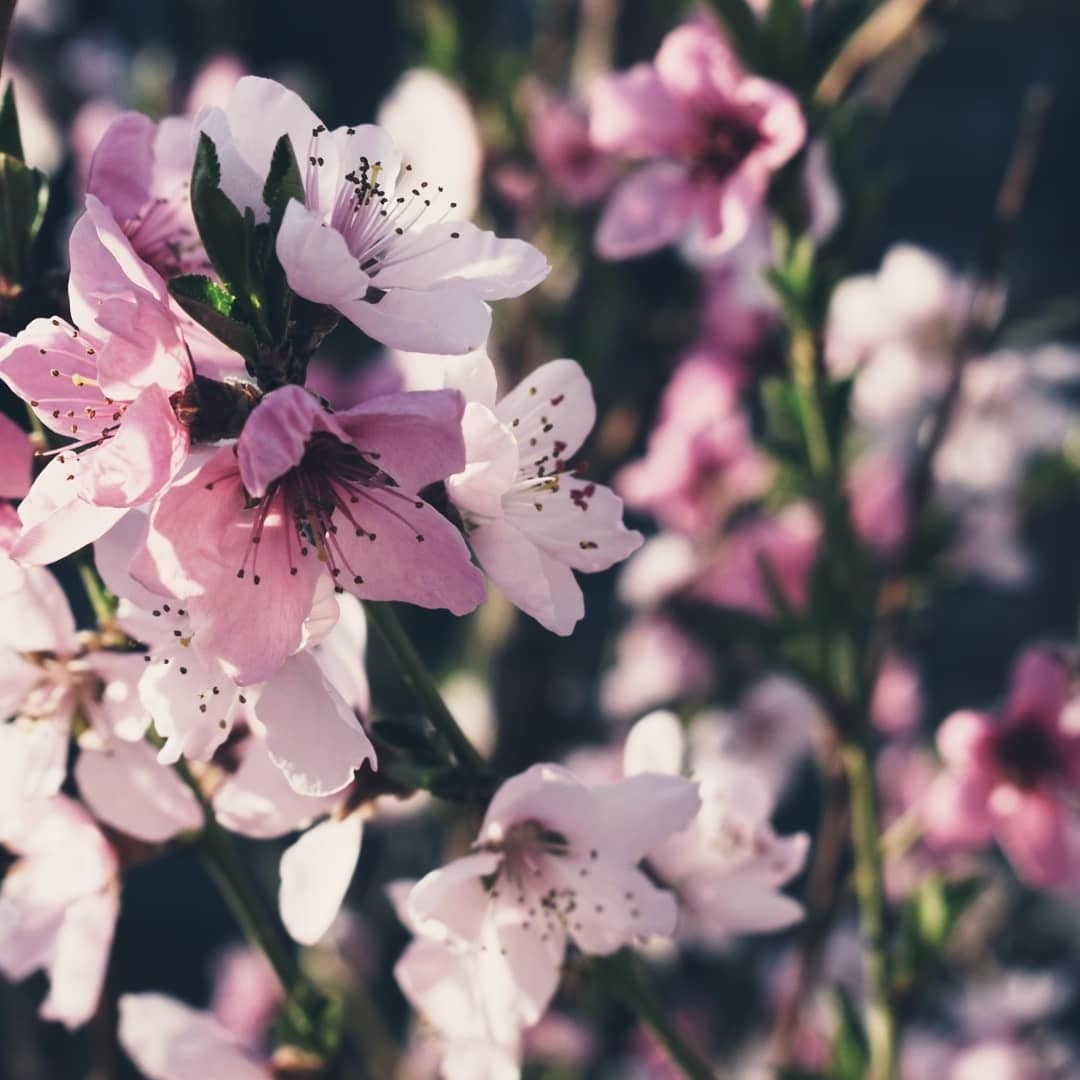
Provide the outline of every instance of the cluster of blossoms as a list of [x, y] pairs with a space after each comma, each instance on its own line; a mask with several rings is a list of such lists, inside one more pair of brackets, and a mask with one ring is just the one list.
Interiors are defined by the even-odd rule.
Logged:
[[[370, 979], [380, 945], [345, 902], [370, 827], [401, 826], [441, 797], [472, 815], [405, 877], [373, 891], [410, 936], [392, 974], [418, 1021], [401, 1062], [370, 1061], [406, 1077], [512, 1080], [536, 1060], [587, 1070], [597, 1050], [590, 1029], [560, 1010], [590, 973], [605, 973], [640, 999], [638, 959], [669, 965], [679, 949], [704, 966], [752, 953], [773, 1033], [750, 1032], [731, 1074], [758, 1077], [780, 1065], [823, 1078], [849, 1053], [848, 1075], [893, 1076], [847, 1012], [907, 1009], [905, 1038], [886, 1052], [903, 1076], [1068, 1075], [1070, 1047], [1026, 1032], [1068, 1001], [1058, 975], [1013, 971], [943, 1003], [954, 1037], [943, 1041], [915, 998], [919, 948], [955, 915], [952, 890], [993, 875], [995, 844], [1023, 885], [1059, 898], [1080, 892], [1080, 666], [1075, 649], [1040, 643], [1020, 652], [1001, 706], [946, 716], [932, 752], [920, 729], [936, 704], [891, 620], [945, 575], [1019, 589], [1036, 574], [1019, 527], [1028, 471], [1069, 442], [1080, 354], [1059, 345], [1023, 352], [987, 345], [1004, 297], [914, 246], [894, 246], [877, 272], [827, 282], [847, 212], [829, 160], [834, 136], [789, 87], [758, 74], [731, 29], [702, 11], [666, 34], [653, 60], [599, 75], [572, 100], [526, 80], [520, 91], [539, 179], [506, 165], [484, 176], [481, 134], [464, 95], [433, 70], [407, 73], [370, 123], [329, 128], [292, 90], [224, 63], [193, 88], [182, 116], [86, 109], [77, 123], [81, 209], [69, 233], [67, 307], [0, 340], [0, 378], [27, 408], [35, 434], [0, 416], [0, 716], [0, 973], [15, 981], [44, 969], [50, 985], [39, 1014], [75, 1030], [98, 1011], [128, 868], [174, 845], [278, 841], [277, 919], [323, 978], [289, 974], [242, 950], [223, 962], [211, 1013], [154, 992], [120, 997], [118, 1039], [132, 1061], [153, 1080], [315, 1074], [340, 1048], [331, 990]], [[692, 322], [653, 409], [624, 410], [636, 432], [598, 431], [602, 484], [582, 461], [598, 412], [587, 370], [531, 342], [517, 380], [507, 379], [491, 306], [540, 287], [552, 269], [537, 247], [472, 224], [486, 179], [525, 224], [543, 182], [576, 210], [597, 203], [591, 246], [609, 264], [668, 249], [695, 281]], [[595, 743], [515, 761], [515, 776], [489, 772], [494, 706], [483, 683], [428, 683], [387, 601], [465, 616], [499, 593], [476, 640], [500, 633], [508, 604], [554, 635], [571, 636], [587, 609], [579, 577], [623, 564], [614, 592], [629, 612], [597, 677]], [[668, 1076], [684, 1033], [721, 1055], [706, 1006], [673, 976], [673, 1020], [653, 1023], [667, 1052], [632, 1031], [626, 1074]], [[415, 729], [376, 713], [365, 667], [371, 618], [433, 724]], [[869, 947], [845, 923], [847, 830], [854, 821], [855, 891], [879, 906]], [[323, 342], [343, 320], [381, 348], [376, 361], [343, 374]], [[889, 986], [871, 986], [896, 921], [904, 949]], [[81, 631], [64, 590], [79, 571], [96, 624]], [[799, 952], [740, 942], [802, 925]], [[790, 811], [820, 796], [823, 826], [812, 840]], [[858, 850], [877, 801], [884, 829]], [[624, 504], [651, 528], [648, 539], [624, 523]], [[558, 268], [537, 304], [565, 295]]]

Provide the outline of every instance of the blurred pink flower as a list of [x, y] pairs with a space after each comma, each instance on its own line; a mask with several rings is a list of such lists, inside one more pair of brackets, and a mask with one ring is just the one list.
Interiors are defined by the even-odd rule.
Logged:
[[216, 1020], [244, 1046], [255, 1047], [263, 1044], [278, 1009], [283, 1002], [281, 986], [269, 962], [262, 953], [244, 945], [229, 945], [215, 957], [213, 965], [213, 994], [210, 1008]]
[[766, 193], [772, 175], [804, 145], [806, 127], [797, 100], [785, 87], [744, 73], [718, 26], [706, 17], [679, 26], [664, 38], [653, 64], [644, 63], [596, 82], [590, 100], [590, 131], [593, 143], [601, 149], [651, 161], [620, 183], [607, 204], [596, 235], [597, 251], [606, 258], [621, 259], [651, 251], [696, 232], [695, 246], [703, 253], [725, 251], [743, 238]]
[[248, 74], [247, 68], [241, 59], [232, 53], [220, 53], [206, 60], [196, 72], [189, 88], [184, 104], [184, 112], [189, 115], [194, 115], [204, 108], [223, 104], [241, 78]]
[[484, 161], [484, 148], [471, 105], [462, 90], [442, 74], [430, 68], [412, 68], [403, 73], [379, 106], [376, 122], [388, 132], [399, 148], [402, 160], [408, 163], [417, 177], [437, 179], [457, 201], [457, 217], [470, 218], [479, 206], [481, 180]]
[[741, 609], [763, 617], [776, 616], [772, 592], [762, 571], [762, 563], [766, 564], [776, 587], [786, 603], [797, 611], [805, 607], [810, 572], [816, 560], [821, 536], [820, 521], [805, 504], [791, 504], [776, 514], [760, 516], [735, 527], [726, 534], [689, 591], [690, 595], [726, 607]]
[[889, 453], [872, 450], [858, 457], [848, 471], [847, 487], [852, 521], [861, 539], [876, 552], [883, 555], [890, 555], [896, 552], [907, 536], [910, 514], [907, 488], [908, 476], [905, 464]]
[[614, 156], [595, 146], [590, 137], [588, 115], [585, 107], [569, 99], [558, 99], [540, 90], [531, 105], [529, 120], [529, 140], [534, 154], [546, 178], [565, 200], [573, 206], [583, 206], [601, 199], [616, 181], [617, 173]]
[[119, 1043], [148, 1080], [193, 1080], [197, 1078], [226, 1077], [230, 1080], [270, 1080], [273, 1075], [269, 1062], [258, 1061], [247, 1047], [209, 1013], [195, 1009], [165, 995], [144, 993], [123, 995], [119, 1001]]
[[1037, 888], [1076, 890], [1080, 885], [1080, 817], [1073, 797], [1080, 780], [1080, 733], [1066, 729], [1061, 719], [1069, 696], [1068, 673], [1062, 658], [1045, 648], [1032, 647], [1022, 654], [1014, 667], [1008, 699], [999, 716], [965, 710], [950, 715], [937, 732], [937, 746], [945, 767], [928, 792], [922, 809], [927, 839], [932, 846], [947, 849], [977, 849], [996, 839], [1022, 879]]
[[0, 885], [0, 970], [8, 979], [20, 980], [39, 967], [47, 972], [51, 988], [39, 1011], [43, 1019], [59, 1021], [72, 1030], [87, 1022], [94, 1013], [101, 990], [119, 906], [118, 865], [116, 855], [88, 814], [73, 800], [60, 794], [48, 799], [24, 802], [18, 815], [0, 821], [0, 843], [18, 857]]
[[737, 363], [707, 351], [694, 351], [681, 361], [664, 390], [657, 423], [650, 435], [646, 457], [623, 468], [616, 479], [617, 488], [631, 507], [650, 512], [666, 527], [694, 535], [713, 530], [732, 506], [764, 493], [770, 474], [769, 462], [753, 443], [747, 415], [738, 399], [744, 375]]
[[870, 709], [874, 725], [880, 732], [893, 736], [917, 732], [922, 715], [923, 703], [919, 673], [911, 660], [892, 651], [886, 657], [880, 668], [874, 688]]
[[328, 130], [298, 96], [270, 79], [241, 78], [225, 107], [204, 109], [195, 120], [197, 129], [213, 139], [221, 162], [221, 188], [239, 208], [250, 208], [259, 222], [269, 214], [261, 193], [276, 142], [287, 133], [301, 167], [306, 200], [290, 200], [277, 239], [277, 253], [293, 290], [310, 301], [334, 307], [373, 338], [395, 348], [461, 354], [485, 343], [492, 319], [487, 301], [520, 295], [544, 279], [550, 267], [534, 247], [517, 239], [500, 239], [459, 218], [458, 205], [439, 175], [420, 176], [406, 163], [388, 132], [371, 124]]

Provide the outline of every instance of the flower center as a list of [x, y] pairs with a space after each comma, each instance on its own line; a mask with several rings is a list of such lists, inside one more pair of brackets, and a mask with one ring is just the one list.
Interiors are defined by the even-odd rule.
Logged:
[[1053, 736], [1037, 718], [1024, 716], [1013, 722], [995, 735], [992, 746], [994, 760], [1000, 770], [1017, 786], [1026, 789], [1034, 788], [1045, 778], [1060, 775], [1062, 768], [1061, 756]]
[[692, 170], [696, 179], [710, 179], [720, 182], [732, 175], [761, 140], [756, 127], [748, 118], [738, 112], [734, 112], [712, 115], [703, 119], [692, 154], [693, 164]]

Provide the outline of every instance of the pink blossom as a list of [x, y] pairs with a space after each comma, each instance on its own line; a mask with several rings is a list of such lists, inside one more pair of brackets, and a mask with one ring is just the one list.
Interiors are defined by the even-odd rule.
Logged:
[[870, 451], [857, 458], [848, 473], [848, 491], [852, 521], [861, 538], [875, 551], [884, 555], [894, 554], [906, 538], [909, 526], [910, 511], [907, 487], [908, 476], [905, 464], [890, 453]]
[[[131, 515], [95, 546], [97, 568], [112, 592], [122, 598], [117, 613], [118, 625], [149, 648], [141, 659], [140, 699], [164, 741], [157, 758], [164, 766], [184, 758], [208, 761], [242, 718], [265, 737], [266, 754], [288, 785], [304, 796], [323, 796], [344, 789], [364, 760], [374, 762], [374, 749], [354, 715], [356, 704], [366, 704], [368, 691], [363, 673], [343, 672], [331, 657], [325, 674], [316, 656], [306, 651], [287, 657], [265, 683], [239, 686], [213, 653], [204, 650], [191, 611], [143, 588], [128, 573], [129, 553], [141, 544], [144, 527], [138, 515]], [[340, 607], [328, 584], [301, 625], [301, 647], [339, 632], [357, 648], [356, 659], [362, 661], [361, 634], [353, 614], [336, 630]]]
[[402, 159], [408, 162], [418, 177], [439, 177], [440, 182], [457, 200], [457, 217], [464, 219], [473, 216], [479, 204], [484, 148], [471, 105], [461, 89], [439, 72], [429, 68], [413, 68], [403, 73], [379, 106], [377, 122], [396, 143]]
[[215, 1020], [211, 1014], [196, 1010], [163, 994], [124, 994], [119, 1001], [120, 1017], [118, 1035], [121, 1046], [148, 1080], [192, 1080], [196, 1077], [227, 1077], [231, 1080], [270, 1080], [273, 1074], [268, 1063], [259, 1062], [241, 1042]]
[[137, 255], [166, 278], [188, 273], [207, 273], [210, 267], [196, 227], [188, 192], [194, 156], [191, 119], [171, 116], [157, 123], [140, 112], [122, 112], [114, 118], [97, 145], [89, 166], [85, 190], [105, 205], [123, 229]]
[[105, 207], [89, 195], [86, 212], [71, 231], [69, 300], [78, 331], [59, 318], [37, 319], [0, 349], [0, 377], [30, 404], [46, 428], [75, 441], [61, 450], [38, 477], [19, 510], [25, 530], [12, 551], [15, 557], [37, 563], [51, 562], [96, 539], [123, 515], [127, 507], [150, 500], [174, 478], [186, 458], [191, 435], [174, 413], [169, 396], [191, 384], [193, 373], [188, 344], [162, 278], [139, 258]]
[[620, 634], [615, 643], [615, 663], [601, 681], [601, 699], [605, 712], [617, 717], [633, 717], [650, 708], [677, 700], [704, 694], [712, 683], [712, 667], [708, 653], [667, 617], [655, 614], [646, 614], [633, 619]]
[[694, 785], [680, 778], [647, 775], [589, 788], [562, 767], [536, 765], [501, 785], [489, 806], [472, 853], [428, 875], [413, 887], [407, 898], [408, 917], [424, 940], [433, 939], [445, 952], [466, 954], [474, 976], [474, 992], [480, 994], [497, 1045], [513, 1045], [523, 1028], [538, 1021], [555, 993], [568, 938], [588, 955], [606, 955], [631, 942], [653, 934], [671, 934], [676, 915], [674, 897], [658, 888], [637, 868], [638, 862], [691, 819], [699, 804]]
[[805, 606], [810, 572], [816, 560], [821, 531], [817, 516], [804, 504], [792, 504], [776, 514], [758, 517], [734, 528], [725, 537], [690, 590], [691, 595], [725, 607], [739, 608], [764, 617], [775, 614], [772, 592], [762, 571], [762, 562], [766, 564], [784, 601], [793, 608], [800, 609]]
[[[709, 749], [702, 753], [700, 747], [688, 764], [688, 773], [698, 781], [702, 807], [689, 827], [648, 850], [649, 865], [679, 899], [679, 937], [714, 946], [726, 942], [732, 935], [775, 931], [792, 925], [802, 919], [802, 905], [778, 891], [802, 870], [809, 847], [807, 834], [778, 837], [769, 824], [775, 794], [746, 763]], [[673, 713], [656, 712], [640, 720], [630, 732], [624, 752], [624, 766], [628, 776], [681, 775], [686, 744], [680, 723]]]
[[50, 990], [39, 1011], [43, 1019], [60, 1021], [71, 1030], [87, 1022], [94, 1013], [101, 990], [119, 904], [118, 867], [115, 853], [85, 811], [74, 801], [62, 795], [23, 804], [19, 815], [0, 821], [0, 842], [18, 857], [0, 885], [0, 970], [9, 979], [18, 980], [43, 967], [49, 976]]
[[298, 386], [285, 386], [265, 396], [248, 420], [235, 447], [223, 447], [200, 468], [173, 484], [152, 510], [145, 558], [135, 574], [183, 601], [202, 652], [215, 658], [240, 685], [266, 680], [303, 644], [303, 627], [321, 581], [365, 599], [400, 600], [464, 614], [484, 599], [483, 578], [471, 563], [461, 534], [414, 492], [464, 466], [460, 396], [455, 391], [388, 395], [335, 414]]
[[879, 731], [893, 736], [917, 731], [920, 722], [923, 706], [921, 687], [918, 671], [910, 659], [897, 653], [889, 653], [882, 664], [875, 683], [870, 709], [873, 722]]
[[676, 369], [663, 394], [657, 425], [650, 434], [646, 458], [622, 469], [615, 483], [630, 506], [653, 513], [666, 527], [695, 535], [712, 529], [734, 504], [760, 495], [768, 484], [769, 464], [753, 443], [746, 413], [738, 400], [743, 376], [736, 364], [705, 350], [689, 354]]
[[72, 722], [78, 714], [103, 738], [139, 739], [149, 721], [134, 691], [141, 661], [130, 653], [103, 651], [95, 637], [78, 634], [62, 588], [49, 571], [38, 567], [24, 568], [7, 563], [0, 574], [0, 668], [0, 722], [0, 761], [0, 823], [10, 814], [19, 814], [22, 802], [55, 794], [64, 780]]
[[650, 161], [620, 184], [607, 204], [596, 235], [597, 250], [606, 258], [621, 259], [651, 251], [690, 235], [701, 252], [717, 253], [741, 241], [764, 198], [771, 178], [804, 144], [806, 127], [796, 98], [781, 85], [744, 73], [717, 24], [705, 17], [682, 25], [665, 36], [653, 64], [643, 63], [598, 81], [591, 96], [590, 134], [598, 148]]
[[402, 157], [388, 132], [370, 124], [329, 131], [298, 96], [271, 80], [247, 77], [240, 80], [224, 109], [206, 108], [196, 119], [196, 127], [214, 140], [220, 160], [222, 189], [240, 209], [250, 208], [261, 221], [268, 216], [261, 194], [276, 142], [288, 133], [302, 170], [305, 202], [290, 201], [277, 240], [277, 253], [293, 290], [311, 301], [332, 306], [375, 339], [393, 347], [458, 354], [480, 346], [487, 337], [491, 316], [487, 301], [520, 295], [542, 280], [549, 268], [538, 250], [519, 240], [502, 240], [460, 219], [459, 208], [440, 175], [420, 176]]
[[496, 403], [491, 379], [474, 380], [463, 420], [467, 466], [448, 480], [449, 495], [461, 511], [472, 548], [485, 571], [513, 603], [554, 633], [568, 635], [584, 614], [584, 599], [572, 571], [591, 573], [606, 570], [640, 546], [641, 534], [627, 529], [622, 522], [622, 502], [607, 487], [578, 477], [567, 463], [584, 442], [596, 419], [589, 379], [573, 360], [554, 360], [538, 368], [517, 387]]
[[1080, 734], [1067, 730], [1061, 719], [1068, 696], [1067, 670], [1061, 658], [1045, 648], [1031, 648], [1021, 655], [1014, 668], [1008, 700], [998, 716], [964, 710], [948, 717], [937, 733], [937, 746], [945, 767], [928, 792], [922, 809], [928, 843], [943, 849], [974, 849], [996, 839], [1021, 877], [1034, 887], [1075, 890], [1080, 882], [1080, 821], [1072, 798], [1080, 779]]
[[202, 108], [220, 105], [227, 100], [229, 95], [241, 78], [249, 73], [242, 60], [234, 54], [225, 52], [216, 54], [205, 61], [196, 72], [187, 93], [184, 103], [184, 112], [191, 115], [197, 114]]
[[618, 176], [614, 156], [597, 147], [590, 138], [588, 114], [585, 108], [572, 100], [555, 98], [542, 91], [536, 94], [530, 110], [529, 125], [530, 145], [546, 178], [571, 205], [582, 206], [599, 200], [610, 190]]

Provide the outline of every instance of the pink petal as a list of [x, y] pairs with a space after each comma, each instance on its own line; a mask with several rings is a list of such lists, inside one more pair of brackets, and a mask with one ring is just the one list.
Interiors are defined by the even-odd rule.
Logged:
[[1066, 886], [1077, 880], [1080, 846], [1074, 839], [1070, 842], [1070, 828], [1075, 832], [1078, 827], [1070, 819], [1073, 813], [1061, 796], [1049, 790], [1023, 790], [1001, 787], [994, 791], [989, 804], [993, 814], [993, 833], [1021, 877], [1036, 888], [1054, 888]]
[[95, 196], [110, 209], [117, 220], [124, 222], [135, 218], [150, 200], [150, 185], [154, 159], [154, 145], [157, 129], [153, 121], [141, 112], [122, 112], [113, 119], [91, 158], [86, 186], [87, 193]]
[[372, 281], [347, 246], [342, 234], [324, 223], [319, 212], [305, 207], [294, 199], [286, 208], [276, 243], [276, 251], [291, 288], [298, 294], [313, 302], [335, 306], [362, 299]]
[[74, 773], [82, 798], [100, 820], [126, 834], [149, 843], [163, 843], [183, 832], [200, 830], [204, 824], [202, 812], [193, 794], [172, 770], [158, 763], [153, 748], [146, 742], [127, 742], [118, 739], [112, 741], [103, 749], [83, 748], [79, 755]]
[[255, 1063], [234, 1038], [207, 1013], [197, 1011], [162, 994], [124, 994], [119, 1001], [119, 1042], [148, 1080], [195, 1080], [199, 1078], [222, 1077], [231, 1080], [270, 1080], [271, 1070]]
[[596, 232], [595, 248], [602, 257], [615, 260], [628, 258], [654, 251], [675, 241], [688, 227], [694, 208], [693, 195], [685, 168], [674, 162], [661, 161], [643, 167], [620, 183], [608, 200]]
[[68, 451], [57, 455], [38, 476], [19, 508], [23, 531], [11, 550], [12, 557], [35, 565], [54, 562], [95, 541], [117, 522], [125, 513], [125, 508], [97, 506], [85, 500], [81, 494], [81, 480], [85, 470], [80, 456]]
[[542, 763], [506, 780], [499, 788], [488, 807], [478, 838], [479, 843], [491, 842], [500, 843], [510, 827], [527, 821], [536, 821], [561, 834], [572, 844], [588, 850], [597, 835], [597, 818], [592, 793], [569, 770], [557, 765]]
[[938, 751], [944, 761], [954, 769], [967, 771], [985, 764], [993, 731], [993, 721], [987, 714], [970, 710], [962, 710], [949, 715], [937, 730], [935, 740]]
[[465, 456], [461, 427], [464, 403], [458, 390], [432, 390], [382, 395], [364, 402], [347, 411], [335, 415], [335, 419], [354, 444], [363, 451], [377, 453], [377, 465], [406, 490], [417, 491], [464, 468]]
[[0, 414], [0, 498], [13, 499], [24, 497], [30, 487], [32, 475], [33, 449], [26, 431], [7, 416]]
[[547, 554], [528, 536], [507, 519], [486, 522], [470, 534], [470, 543], [486, 574], [514, 605], [535, 619], [551, 632], [564, 636], [569, 635], [585, 613], [583, 596], [571, 570], [565, 563]]
[[391, 256], [372, 283], [381, 288], [427, 289], [435, 285], [456, 282], [467, 283], [476, 296], [489, 300], [519, 296], [541, 282], [551, 270], [546, 258], [532, 245], [519, 239], [502, 239], [463, 220], [429, 225], [410, 236], [401, 253], [391, 249]]
[[988, 806], [990, 791], [984, 778], [952, 774], [945, 772], [936, 778], [927, 792], [920, 808], [927, 842], [933, 847], [944, 849], [976, 849], [986, 846], [991, 838], [991, 819]]
[[491, 323], [491, 311], [470, 283], [450, 279], [429, 288], [393, 288], [375, 302], [356, 300], [338, 305], [341, 313], [372, 338], [392, 348], [421, 353], [462, 354], [480, 348], [487, 339]]
[[640, 157], [670, 154], [677, 151], [692, 129], [692, 116], [664, 85], [651, 65], [640, 63], [624, 72], [619, 72], [598, 80], [590, 95], [590, 114], [589, 135], [594, 145], [600, 149]]
[[628, 777], [643, 773], [655, 773], [678, 777], [682, 774], [686, 742], [681, 724], [676, 714], [666, 711], [654, 711], [645, 716], [632, 727], [627, 737], [623, 753], [623, 772]]
[[574, 360], [557, 359], [540, 366], [500, 400], [494, 408], [495, 416], [511, 429], [519, 444], [522, 467], [528, 469], [529, 464], [539, 459], [546, 467], [543, 472], [551, 472], [555, 460], [567, 460], [581, 448], [595, 424], [596, 412], [590, 380]]
[[465, 443], [465, 455], [467, 463], [464, 470], [449, 478], [447, 485], [451, 498], [459, 507], [485, 517], [499, 517], [502, 513], [502, 497], [516, 481], [518, 470], [518, 443], [511, 431], [484, 405], [471, 402], [466, 406], [461, 425]]
[[599, 825], [603, 835], [603, 858], [634, 865], [673, 835], [684, 830], [702, 807], [697, 784], [680, 776], [663, 775], [655, 772], [646, 772], [615, 783], [592, 788]]
[[0, 601], [9, 611], [18, 612], [18, 620], [0, 624], [0, 643], [18, 652], [45, 652], [66, 658], [79, 652], [81, 647], [76, 634], [76, 624], [63, 589], [53, 574], [44, 568], [34, 567], [14, 567], [14, 573], [0, 588]]
[[324, 678], [315, 659], [309, 654], [303, 653], [291, 658], [263, 687], [254, 708], [254, 716], [265, 729], [267, 751], [293, 788], [302, 794], [320, 796], [340, 791], [352, 781], [354, 772], [366, 761], [375, 766], [374, 748], [351, 710]]
[[114, 887], [82, 898], [68, 908], [53, 945], [53, 954], [49, 968], [50, 990], [40, 1009], [42, 1019], [62, 1022], [71, 1031], [87, 1023], [96, 1010], [104, 980], [119, 907], [118, 889]]
[[229, 830], [258, 839], [272, 839], [304, 827], [317, 817], [334, 809], [341, 802], [340, 795], [316, 798], [296, 792], [270, 758], [264, 738], [252, 738], [244, 744], [243, 757], [238, 770], [226, 778], [214, 796], [213, 803], [215, 814], [220, 824]]
[[304, 945], [314, 945], [326, 934], [341, 907], [359, 856], [363, 833], [363, 816], [354, 812], [341, 819], [331, 818], [310, 829], [286, 850], [281, 859], [279, 905], [283, 923], [294, 940]]

